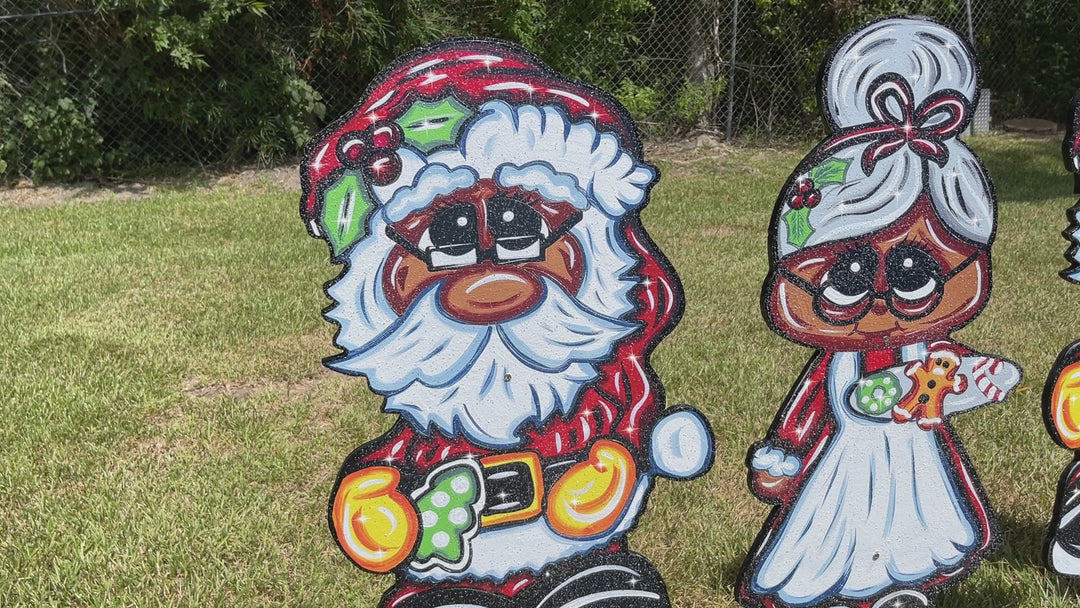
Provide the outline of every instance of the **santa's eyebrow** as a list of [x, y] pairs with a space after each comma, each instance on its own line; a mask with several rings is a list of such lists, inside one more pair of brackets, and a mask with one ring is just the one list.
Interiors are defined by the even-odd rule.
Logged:
[[465, 205], [474, 206], [474, 201], [468, 199], [456, 197], [452, 195], [436, 197], [429, 206], [417, 213], [424, 215], [431, 215], [445, 209]]

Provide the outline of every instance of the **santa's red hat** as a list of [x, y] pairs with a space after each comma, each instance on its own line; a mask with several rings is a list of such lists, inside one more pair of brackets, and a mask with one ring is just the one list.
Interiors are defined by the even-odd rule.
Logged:
[[602, 91], [558, 75], [523, 47], [496, 40], [452, 39], [413, 51], [381, 72], [355, 109], [325, 129], [307, 146], [301, 171], [303, 190], [300, 212], [311, 235], [327, 239], [335, 258], [340, 258], [354, 243], [366, 235], [366, 215], [380, 206], [391, 223], [439, 195], [470, 184], [466, 169], [471, 169], [474, 179], [492, 178], [506, 186], [521, 186], [581, 207], [596, 203], [614, 217], [643, 202], [656, 172], [641, 161], [641, 146], [636, 130], [620, 105]]

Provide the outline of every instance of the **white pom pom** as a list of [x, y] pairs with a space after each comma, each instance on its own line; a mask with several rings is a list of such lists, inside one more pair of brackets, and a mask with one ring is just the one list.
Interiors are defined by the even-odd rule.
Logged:
[[654, 467], [659, 474], [673, 478], [682, 479], [696, 476], [706, 471], [712, 460], [712, 437], [706, 422], [696, 410], [682, 409], [674, 411], [658, 421], [652, 431], [650, 456]]

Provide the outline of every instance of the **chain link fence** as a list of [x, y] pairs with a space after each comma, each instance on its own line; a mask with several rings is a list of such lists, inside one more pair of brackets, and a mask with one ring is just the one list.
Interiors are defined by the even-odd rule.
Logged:
[[[820, 63], [830, 47], [845, 32], [866, 20], [895, 13], [927, 15], [955, 29], [973, 44], [982, 66], [981, 84], [990, 101], [992, 122], [996, 127], [1009, 118], [1037, 117], [1062, 123], [1073, 91], [1080, 86], [1080, 53], [1066, 41], [1080, 40], [1080, 4], [1074, 0], [987, 0], [953, 1], [901, 0], [879, 4], [853, 1], [793, 2], [695, 0], [659, 3], [650, 19], [642, 23], [639, 46], [634, 50], [641, 82], [662, 83], [655, 106], [640, 107], [641, 94], [623, 97], [655, 136], [670, 133], [673, 125], [685, 127], [691, 118], [694, 127], [743, 142], [769, 142], [778, 139], [812, 139], [825, 129], [818, 110], [817, 87]], [[821, 6], [837, 5], [848, 10], [823, 11]]]
[[[268, 163], [291, 157], [314, 131], [355, 104], [375, 69], [412, 45], [448, 34], [507, 35], [496, 26], [501, 4], [487, 0], [463, 0], [453, 12], [418, 12], [417, 1], [384, 3], [349, 0], [231, 0], [233, 8], [215, 8], [229, 2], [179, 1], [148, 15], [145, 4], [119, 0], [0, 0], [0, 178], [41, 180], [117, 175], [150, 167], [205, 165], [255, 160]], [[824, 128], [815, 98], [818, 68], [829, 47], [842, 33], [868, 19], [889, 14], [923, 14], [940, 20], [972, 41], [982, 64], [982, 86], [988, 90], [993, 124], [1024, 115], [1062, 122], [1071, 94], [1080, 84], [1080, 1], [1067, 0], [842, 0], [772, 2], [768, 0], [613, 0], [607, 4], [623, 6], [615, 19], [561, 13], [562, 46], [552, 46], [550, 32], [541, 40], [525, 40], [560, 70], [610, 89], [630, 110], [650, 138], [669, 139], [703, 131], [748, 144], [816, 138]], [[381, 45], [352, 41], [338, 23], [381, 8], [375, 34]], [[214, 30], [215, 36], [201, 38], [192, 24]]]

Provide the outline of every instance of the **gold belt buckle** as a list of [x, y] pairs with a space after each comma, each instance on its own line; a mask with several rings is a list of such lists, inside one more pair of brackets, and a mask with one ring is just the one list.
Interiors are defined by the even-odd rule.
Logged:
[[544, 491], [543, 475], [539, 456], [534, 452], [515, 452], [517, 453], [497, 454], [481, 458], [480, 463], [484, 470], [484, 485], [489, 488], [501, 480], [516, 477], [525, 472], [521, 470], [523, 466], [530, 477], [532, 498], [527, 505], [522, 506], [509, 502], [494, 502], [493, 500], [513, 498], [498, 495], [492, 496], [488, 493], [485, 507], [481, 515], [481, 527], [496, 526], [531, 519], [541, 514]]

